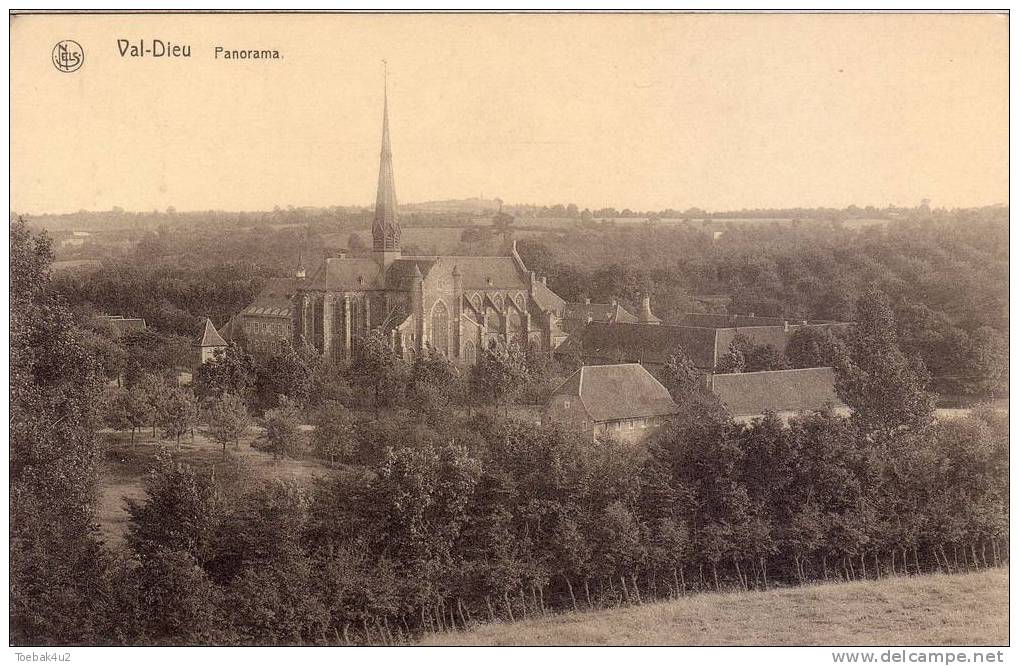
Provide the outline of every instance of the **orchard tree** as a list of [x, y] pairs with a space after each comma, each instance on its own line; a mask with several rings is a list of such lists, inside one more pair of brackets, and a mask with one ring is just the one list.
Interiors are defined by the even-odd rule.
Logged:
[[311, 387], [312, 368], [308, 362], [289, 342], [285, 342], [281, 349], [271, 354], [259, 370], [258, 387], [261, 403], [274, 408], [277, 396], [284, 396], [299, 405], [306, 405]]
[[170, 389], [160, 410], [160, 416], [165, 436], [175, 439], [178, 449], [180, 445], [180, 438], [194, 428], [198, 415], [198, 402], [194, 395], [188, 390], [178, 387]]
[[354, 452], [354, 426], [351, 414], [341, 403], [333, 402], [322, 406], [315, 414], [314, 419], [315, 428], [312, 435], [312, 443], [317, 456], [328, 459], [330, 463], [334, 463], [337, 459], [344, 460], [348, 459]]
[[209, 432], [214, 439], [222, 444], [224, 456], [225, 456], [227, 443], [234, 443], [235, 448], [239, 448], [239, 441], [248, 428], [250, 420], [246, 406], [239, 396], [229, 393], [225, 393], [211, 405], [208, 415]]
[[134, 445], [137, 430], [151, 423], [151, 409], [144, 396], [138, 389], [126, 389], [117, 387], [107, 392], [105, 399], [106, 410], [105, 415], [106, 425], [115, 430], [129, 430], [131, 434], [131, 444]]
[[[125, 389], [117, 387], [108, 387], [105, 393], [103, 402], [104, 406], [103, 414], [105, 425], [110, 428], [116, 431], [128, 430], [130, 427], [127, 414], [128, 410], [127, 404], [130, 393]], [[132, 429], [132, 444], [134, 434]]]
[[149, 374], [141, 377], [137, 383], [130, 388], [136, 394], [138, 400], [141, 404], [139, 413], [143, 413], [147, 418], [146, 425], [151, 425], [153, 438], [155, 436], [162, 409], [167, 400], [172, 387], [165, 382], [163, 378], [153, 374]]
[[265, 413], [265, 438], [269, 445], [269, 449], [275, 460], [295, 455], [302, 449], [302, 436], [299, 417], [300, 411], [296, 403], [282, 395], [279, 399], [279, 407]]
[[214, 357], [201, 365], [194, 373], [195, 394], [202, 399], [215, 399], [227, 392], [241, 397], [246, 403], [251, 400], [257, 376], [257, 370], [253, 357], [231, 340], [225, 350], [216, 350]]

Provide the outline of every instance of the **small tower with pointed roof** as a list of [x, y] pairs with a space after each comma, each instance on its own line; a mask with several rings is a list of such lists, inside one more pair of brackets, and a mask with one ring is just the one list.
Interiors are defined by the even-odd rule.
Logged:
[[388, 87], [387, 72], [384, 72], [384, 102], [382, 136], [377, 194], [372, 226], [373, 252], [384, 268], [401, 256], [400, 243], [401, 231], [397, 214], [397, 206], [388, 114]]
[[226, 342], [219, 333], [209, 318], [206, 318], [199, 338], [194, 347], [196, 352], [195, 356], [199, 364], [203, 364], [215, 357], [215, 352], [220, 349], [225, 350], [227, 346]]
[[652, 313], [649, 294], [645, 292], [642, 298], [642, 302], [640, 312], [638, 316], [638, 322], [646, 324], [661, 324], [661, 320]]

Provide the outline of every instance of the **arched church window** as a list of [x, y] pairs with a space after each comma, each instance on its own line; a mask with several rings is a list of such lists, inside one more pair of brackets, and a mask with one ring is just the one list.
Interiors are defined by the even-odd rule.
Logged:
[[527, 338], [523, 316], [518, 312], [514, 310], [508, 313], [507, 327], [508, 341], [524, 347], [526, 346]]
[[476, 293], [471, 297], [471, 302], [475, 310], [479, 315], [483, 313], [482, 298], [480, 294]]
[[494, 303], [495, 307], [499, 312], [503, 311], [504, 305], [502, 294], [497, 293], [492, 296], [492, 302]]
[[485, 311], [487, 327], [492, 331], [499, 331], [501, 332], [503, 324], [503, 315], [492, 306], [487, 306]]
[[464, 362], [468, 365], [474, 365], [477, 361], [477, 354], [474, 342], [468, 341], [464, 345], [463, 354], [464, 352]]
[[439, 300], [433, 305], [431, 320], [431, 339], [432, 345], [435, 350], [443, 355], [449, 356], [449, 312], [443, 301]]

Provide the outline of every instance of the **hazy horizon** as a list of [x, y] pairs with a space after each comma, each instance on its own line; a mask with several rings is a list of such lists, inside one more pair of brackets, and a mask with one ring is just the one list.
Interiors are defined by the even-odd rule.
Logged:
[[[844, 206], [827, 206], [822, 204], [815, 206], [798, 206], [794, 205], [767, 207], [749, 207], [738, 209], [712, 209], [694, 205], [683, 209], [672, 209], [682, 213], [693, 207], [711, 215], [722, 213], [736, 213], [744, 211], [763, 210], [828, 209], [843, 210], [853, 205], [862, 210], [871, 207], [879, 211], [890, 207], [898, 209], [918, 208], [920, 201], [913, 205], [891, 203], [882, 205], [868, 204], [848, 204]], [[168, 209], [135, 210], [121, 208], [116, 211], [112, 209], [84, 209], [54, 212], [48, 211], [34, 212], [11, 209], [10, 214], [37, 217], [72, 215], [81, 213], [92, 214], [115, 213], [134, 215], [142, 215], [155, 213], [166, 214]], [[172, 205], [174, 214], [188, 215], [212, 212], [230, 214], [255, 214], [272, 212], [276, 208], [248, 209], [203, 208], [183, 209]], [[349, 204], [344, 203], [300, 206], [282, 205], [277, 207], [283, 211], [290, 209], [309, 209], [322, 210], [330, 208], [362, 208], [370, 212], [375, 207], [373, 203]], [[938, 206], [936, 202], [931, 202], [931, 209], [960, 210], [999, 207], [1009, 207], [1007, 202], [968, 205], [964, 206]], [[440, 200], [398, 203], [399, 208], [419, 206], [430, 204], [467, 201], [476, 197], [465, 197], [461, 199]], [[526, 203], [503, 201], [503, 205], [511, 208], [518, 206], [550, 207], [558, 204], [567, 205], [572, 202]], [[628, 209], [635, 213], [658, 212], [667, 209], [642, 209], [634, 207], [618, 205], [609, 205], [598, 208], [615, 208], [618, 212]], [[599, 210], [577, 204], [579, 211], [587, 209], [593, 212]], [[486, 195], [485, 201], [500, 197]]]
[[[372, 206], [381, 129], [383, 57], [389, 61], [389, 98], [397, 196], [408, 203], [497, 196], [510, 205], [576, 204], [580, 208], [735, 211], [745, 208], [915, 206], [928, 197], [934, 207], [956, 208], [1008, 204], [1008, 16], [1000, 14], [376, 15], [178, 15], [14, 16], [11, 21], [11, 211], [32, 215], [111, 211], [262, 211], [289, 207]], [[118, 53], [117, 38], [191, 44], [190, 59], [124, 58]], [[76, 39], [85, 49], [86, 63], [74, 73], [58, 72], [49, 61], [52, 47], [60, 39]], [[215, 47], [279, 49], [282, 60], [226, 62], [211, 53]]]

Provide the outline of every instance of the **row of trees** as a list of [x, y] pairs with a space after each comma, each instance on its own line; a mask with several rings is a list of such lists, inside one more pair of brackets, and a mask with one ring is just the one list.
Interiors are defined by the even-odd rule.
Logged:
[[[128, 642], [265, 643], [375, 643], [407, 640], [413, 634], [566, 609], [596, 608], [710, 590], [762, 588], [812, 581], [859, 579], [936, 570], [955, 572], [1001, 563], [1007, 535], [1007, 420], [989, 409], [960, 420], [935, 425], [921, 405], [872, 430], [875, 405], [860, 405], [861, 418], [846, 419], [827, 412], [796, 418], [786, 427], [773, 417], [741, 427], [704, 396], [693, 395], [671, 426], [646, 449], [627, 448], [609, 440], [592, 443], [565, 431], [503, 419], [496, 411], [477, 420], [453, 415], [433, 425], [411, 413], [376, 421], [362, 433], [333, 430], [329, 440], [350, 443], [357, 463], [309, 488], [290, 483], [254, 484], [240, 465], [213, 478], [167, 456], [147, 484], [147, 499], [131, 507], [130, 563], [116, 580], [120, 594], [110, 612], [133, 621], [119, 624], [120, 638]], [[876, 381], [858, 373], [845, 381], [878, 389]]]

